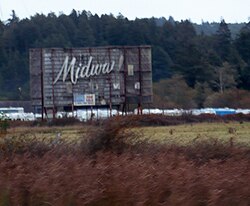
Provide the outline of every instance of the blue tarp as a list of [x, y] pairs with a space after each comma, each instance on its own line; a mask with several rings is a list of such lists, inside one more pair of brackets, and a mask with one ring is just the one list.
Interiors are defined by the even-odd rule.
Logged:
[[214, 109], [214, 110], [217, 116], [218, 115], [222, 116], [225, 115], [236, 114], [236, 110], [232, 109]]

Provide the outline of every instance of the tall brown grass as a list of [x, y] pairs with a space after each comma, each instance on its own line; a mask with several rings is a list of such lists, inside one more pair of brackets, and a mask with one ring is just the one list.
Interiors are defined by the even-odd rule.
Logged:
[[0, 205], [48, 205], [69, 206], [80, 205], [97, 206], [144, 205], [148, 206], [161, 205], [186, 205], [191, 206], [222, 205], [232, 206], [237, 205], [250, 205], [250, 149], [244, 146], [240, 147], [229, 143], [225, 144], [217, 141], [215, 136], [214, 141], [197, 141], [191, 146], [187, 147], [175, 145], [158, 145], [139, 140], [136, 144], [130, 144], [130, 140], [136, 138], [136, 134], [124, 132], [128, 127], [133, 126], [132, 119], [128, 121], [119, 117], [106, 122], [99, 126], [99, 130], [89, 131], [89, 138], [80, 144], [68, 144], [64, 143], [50, 144], [36, 140], [31, 141], [11, 140], [1, 142], [0, 159]]

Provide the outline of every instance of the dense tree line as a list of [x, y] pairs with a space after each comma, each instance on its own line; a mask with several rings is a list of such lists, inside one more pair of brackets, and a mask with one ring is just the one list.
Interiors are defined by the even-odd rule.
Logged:
[[[29, 48], [46, 47], [81, 47], [115, 45], [152, 45], [153, 67], [153, 76], [155, 96], [155, 105], [169, 107], [192, 107], [215, 106], [218, 99], [223, 99], [228, 92], [240, 94], [246, 95], [250, 89], [250, 22], [244, 25], [233, 39], [227, 23], [223, 20], [219, 23], [217, 32], [207, 35], [203, 32], [197, 32], [193, 23], [187, 20], [179, 22], [170, 18], [159, 23], [159, 19], [152, 18], [129, 20], [123, 16], [104, 15], [98, 16], [85, 11], [79, 12], [73, 10], [70, 15], [61, 14], [58, 16], [53, 13], [47, 15], [37, 14], [29, 19], [24, 19], [20, 20], [13, 11], [12, 15], [7, 22], [0, 22], [0, 99], [29, 99], [29, 69], [28, 54]], [[244, 99], [242, 105], [237, 106], [249, 107], [248, 100]], [[176, 91], [180, 91], [178, 95]]]

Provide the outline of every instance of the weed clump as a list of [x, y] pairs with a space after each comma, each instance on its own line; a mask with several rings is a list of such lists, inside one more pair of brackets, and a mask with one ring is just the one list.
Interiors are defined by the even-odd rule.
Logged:
[[0, 137], [4, 136], [7, 132], [8, 127], [9, 129], [9, 124], [8, 120], [4, 119], [0, 119]]
[[82, 144], [81, 142], [82, 148], [87, 154], [94, 154], [97, 152], [101, 151], [106, 152], [108, 151], [113, 152], [118, 154], [131, 147], [131, 145], [128, 141], [135, 137], [133, 133], [127, 130], [132, 127], [130, 125], [126, 125], [126, 121], [120, 121], [119, 116], [118, 119], [114, 118], [106, 121], [101, 125], [97, 128], [96, 126], [94, 129], [90, 129], [88, 133], [88, 138], [83, 139]]

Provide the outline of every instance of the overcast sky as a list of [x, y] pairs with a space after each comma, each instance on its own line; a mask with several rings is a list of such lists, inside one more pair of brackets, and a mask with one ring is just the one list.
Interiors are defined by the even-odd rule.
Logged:
[[54, 12], [57, 16], [61, 12], [68, 15], [74, 9], [77, 11], [85, 10], [97, 15], [112, 13], [115, 17], [120, 13], [124, 16], [132, 20], [138, 17], [138, 18], [163, 17], [167, 18], [171, 15], [177, 21], [189, 19], [193, 22], [201, 23], [201, 21], [218, 22], [223, 18], [228, 23], [235, 23], [248, 22], [250, 15], [250, 0], [170, 0], [96, 0], [0, 0], [0, 18], [2, 22], [10, 18], [11, 10], [15, 10], [17, 16], [21, 19], [32, 16], [37, 13], [47, 14], [50, 12]]

